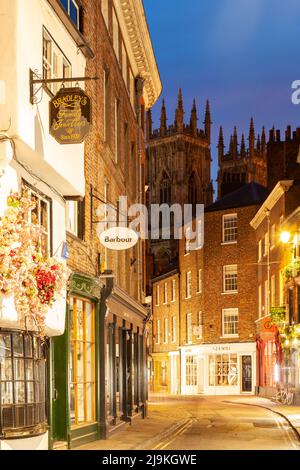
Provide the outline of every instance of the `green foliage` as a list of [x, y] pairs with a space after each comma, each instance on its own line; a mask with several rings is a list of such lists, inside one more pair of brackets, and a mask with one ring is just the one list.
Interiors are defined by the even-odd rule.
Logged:
[[272, 307], [271, 310], [270, 315], [272, 323], [277, 326], [285, 323], [286, 315], [286, 307], [284, 306], [280, 306], [282, 307]]

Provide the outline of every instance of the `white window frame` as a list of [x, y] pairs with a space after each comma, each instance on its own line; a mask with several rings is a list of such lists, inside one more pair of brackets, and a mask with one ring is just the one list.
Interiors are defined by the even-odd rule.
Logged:
[[[238, 271], [236, 263], [235, 265], [224, 265], [223, 268], [223, 293], [226, 294], [234, 294], [238, 292], [238, 286], [237, 282]], [[226, 275], [228, 275], [228, 271], [226, 274], [226, 270], [228, 270], [231, 268], [235, 268], [236, 276], [236, 289], [226, 289]], [[235, 275], [234, 272], [233, 274]]]
[[165, 318], [164, 321], [164, 344], [167, 344], [168, 343], [169, 329], [168, 318]]
[[202, 269], [198, 269], [197, 278], [197, 294], [202, 294], [203, 285], [202, 278]]
[[191, 271], [187, 271], [186, 274], [186, 299], [190, 299], [192, 295], [192, 273]]
[[176, 279], [173, 279], [172, 282], [172, 299], [171, 301], [172, 303], [176, 301]]
[[[79, 208], [78, 205], [78, 201], [71, 200], [67, 200], [66, 203], [66, 231], [76, 236], [78, 236], [78, 228], [79, 230], [78, 223], [78, 212]], [[70, 220], [71, 217], [72, 219], [71, 224], [69, 224]]]
[[176, 315], [172, 316], [171, 320], [172, 336], [172, 343], [175, 343], [177, 338], [175, 337], [177, 337], [176, 332], [176, 316], [174, 316]]
[[[48, 196], [43, 195], [39, 192], [32, 189], [30, 185], [24, 182], [24, 188], [30, 198], [35, 198], [37, 201], [37, 206], [33, 210], [28, 212], [28, 221], [39, 224], [43, 227], [43, 231], [42, 235], [45, 235], [47, 242], [47, 255], [51, 254], [51, 243], [52, 239], [51, 228], [51, 200], [46, 197]], [[47, 209], [47, 226], [46, 229], [42, 223], [42, 217], [41, 204], [44, 203]], [[37, 220], [34, 220], [32, 214], [37, 210]], [[40, 240], [41, 244], [41, 237]]]
[[[225, 338], [235, 338], [239, 337], [239, 332], [238, 334], [239, 328], [239, 312], [238, 308], [224, 308], [226, 309], [222, 309], [222, 337]], [[238, 321], [234, 322], [237, 326], [237, 333], [225, 333], [225, 320], [226, 316], [236, 316]]]
[[232, 240], [225, 240], [225, 231], [228, 230], [228, 229], [229, 228], [225, 229], [225, 221], [228, 219], [235, 219], [236, 221], [236, 233], [237, 231], [237, 222], [238, 216], [237, 218], [237, 213], [233, 213], [229, 214], [224, 214], [222, 217], [222, 244], [233, 244], [237, 243], [237, 236], [236, 234], [236, 238]]
[[164, 284], [164, 300], [163, 304], [166, 305], [167, 305], [168, 301], [168, 284], [166, 281]]
[[[72, 68], [71, 64], [67, 58], [49, 33], [45, 27], [43, 29], [43, 77], [47, 79], [66, 78], [72, 77]], [[45, 85], [48, 90], [54, 95], [58, 92], [60, 85], [59, 83], [53, 83]], [[48, 47], [45, 48], [45, 42], [47, 42], [50, 47], [50, 57], [44, 53], [49, 52]], [[66, 86], [70, 86], [70, 82]], [[69, 72], [65, 73], [66, 69]]]
[[192, 317], [192, 313], [188, 313], [186, 316], [186, 340], [187, 344], [192, 344], [193, 340], [193, 332]]

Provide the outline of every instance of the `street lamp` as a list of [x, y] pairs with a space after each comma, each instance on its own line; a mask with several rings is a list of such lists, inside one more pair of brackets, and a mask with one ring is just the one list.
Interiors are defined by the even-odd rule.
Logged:
[[281, 232], [280, 237], [281, 242], [285, 244], [289, 243], [290, 238], [291, 236], [290, 232], [286, 231], [282, 231], [284, 232]]

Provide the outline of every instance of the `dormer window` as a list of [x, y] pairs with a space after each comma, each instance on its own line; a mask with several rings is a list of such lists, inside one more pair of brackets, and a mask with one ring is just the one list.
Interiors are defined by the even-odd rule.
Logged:
[[80, 29], [80, 7], [77, 1], [75, 0], [60, 0], [60, 2], [68, 14], [70, 18], [73, 23], [77, 28], [78, 29]]

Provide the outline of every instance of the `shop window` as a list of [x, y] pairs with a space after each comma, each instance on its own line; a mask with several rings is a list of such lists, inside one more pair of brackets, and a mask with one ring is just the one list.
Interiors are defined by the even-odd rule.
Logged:
[[[43, 79], [69, 78], [72, 76], [71, 67], [70, 63], [59, 47], [50, 35], [44, 27], [43, 34]], [[45, 85], [45, 89], [49, 91], [51, 94], [55, 95], [58, 91], [61, 84], [59, 83], [54, 83]], [[70, 86], [69, 82], [66, 86]]]
[[197, 356], [191, 355], [187, 355], [186, 358], [186, 386], [196, 386], [197, 384]]
[[237, 214], [228, 214], [223, 216], [223, 243], [232, 243], [237, 241]]
[[222, 314], [222, 325], [223, 329], [222, 334], [223, 337], [237, 337], [238, 335], [238, 309], [236, 308], [230, 308], [228, 309], [223, 309]]
[[238, 383], [238, 377], [237, 354], [222, 354], [218, 355], [209, 355], [209, 386], [236, 386]]
[[223, 292], [226, 293], [236, 293], [238, 289], [237, 284], [237, 265], [227, 265], [223, 267]]
[[72, 296], [70, 299], [70, 336], [71, 340], [70, 359], [70, 396], [71, 422], [74, 426], [95, 421], [95, 319], [94, 304], [86, 300]]
[[26, 333], [13, 333], [2, 330], [0, 333], [0, 435], [7, 437], [11, 435], [17, 436], [18, 432], [23, 436], [27, 434], [36, 434], [46, 430], [47, 419], [46, 414], [46, 358], [44, 345], [42, 345], [41, 339], [33, 334]]
[[35, 204], [35, 206], [29, 214], [29, 222], [34, 224], [38, 224], [42, 227], [42, 231], [40, 235], [39, 242], [39, 248], [43, 255], [50, 254], [52, 250], [51, 243], [52, 245], [51, 234], [51, 216], [52, 206], [51, 199], [46, 196], [40, 192], [32, 188], [27, 182], [23, 181], [23, 191], [27, 193], [31, 198]]

